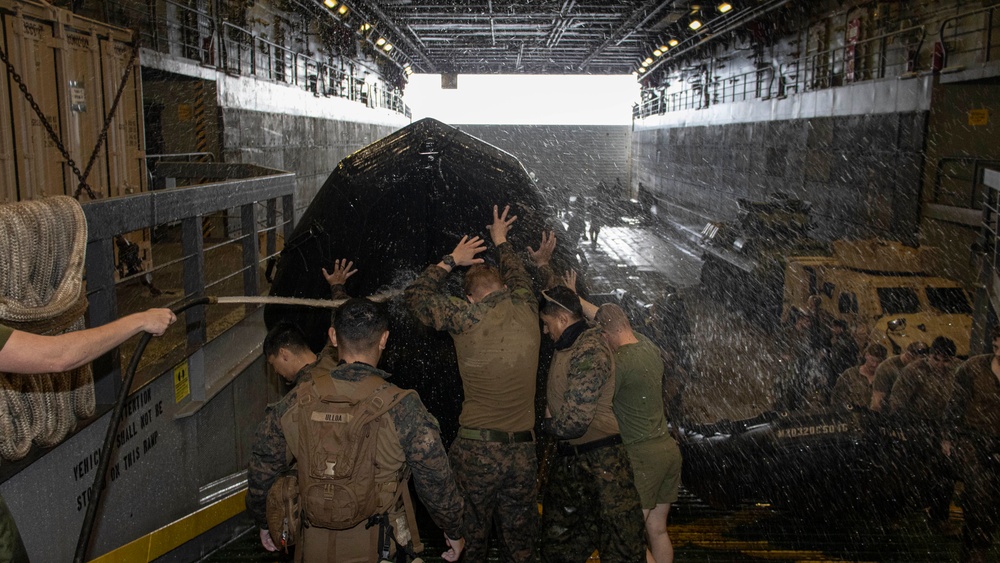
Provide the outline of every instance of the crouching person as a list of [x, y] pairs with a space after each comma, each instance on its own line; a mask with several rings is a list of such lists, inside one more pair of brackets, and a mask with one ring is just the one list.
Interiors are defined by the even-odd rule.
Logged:
[[[414, 392], [403, 390], [385, 381], [389, 374], [376, 368], [388, 338], [388, 319], [383, 307], [366, 299], [350, 299], [335, 312], [329, 335], [338, 348], [341, 362], [326, 375], [317, 374], [288, 393], [259, 427], [250, 460], [247, 508], [260, 529], [261, 544], [270, 551], [294, 541], [296, 562], [336, 561], [340, 563], [373, 563], [393, 557], [397, 550], [415, 551], [419, 546], [412, 520], [407, 518], [407, 480], [411, 471], [417, 492], [436, 524], [444, 530], [449, 551], [441, 555], [446, 561], [456, 561], [463, 550], [463, 501], [457, 490], [437, 424]], [[294, 505], [297, 490], [300, 521], [284, 522], [284, 530], [269, 529], [267, 507], [279, 489], [290, 489], [288, 504]], [[291, 474], [297, 478], [297, 485], [288, 485]], [[278, 480], [270, 500], [266, 494]]]

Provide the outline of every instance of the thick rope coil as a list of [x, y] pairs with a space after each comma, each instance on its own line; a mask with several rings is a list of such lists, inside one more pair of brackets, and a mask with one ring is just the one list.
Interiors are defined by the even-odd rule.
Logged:
[[6, 460], [18, 460], [26, 456], [30, 450], [32, 443], [31, 415], [20, 390], [20, 377], [15, 375], [0, 374], [0, 454]]
[[[87, 232], [86, 220], [78, 201], [69, 197], [58, 197], [0, 205], [0, 322], [13, 328], [41, 334], [52, 335], [83, 329], [87, 302], [83, 289], [83, 277]], [[76, 427], [77, 419], [92, 416], [95, 408], [92, 370], [88, 365], [67, 373], [57, 374], [16, 375], [0, 374], [0, 455], [9, 460], [19, 459], [27, 455], [33, 443], [42, 447], [51, 447], [63, 441]]]

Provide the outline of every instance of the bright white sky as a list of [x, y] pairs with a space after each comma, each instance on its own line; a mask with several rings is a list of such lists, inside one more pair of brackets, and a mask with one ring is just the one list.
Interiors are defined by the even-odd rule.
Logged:
[[404, 100], [411, 109], [414, 121], [426, 117], [431, 117], [449, 124], [556, 124], [623, 125], [631, 123], [632, 106], [639, 98], [640, 89], [634, 76], [546, 75], [458, 75], [458, 90], [441, 90], [440, 74], [413, 74], [406, 85]]

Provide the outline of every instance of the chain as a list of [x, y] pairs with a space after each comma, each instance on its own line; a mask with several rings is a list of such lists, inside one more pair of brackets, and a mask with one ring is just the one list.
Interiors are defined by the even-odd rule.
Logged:
[[133, 38], [133, 49], [124, 75], [103, 126], [94, 149], [84, 172], [80, 170], [36, 101], [28, 89], [22, 78], [12, 64], [4, 51], [0, 47], [0, 59], [4, 64], [8, 73], [16, 84], [48, 133], [50, 138], [80, 182], [74, 195], [78, 200], [82, 191], [86, 191], [90, 199], [97, 199], [97, 195], [93, 191], [86, 180], [97, 158], [100, 148], [106, 140], [107, 132], [133, 68], [139, 49], [139, 43], [137, 33]]
[[133, 33], [133, 47], [125, 73], [119, 86], [111, 107], [107, 115], [95, 146], [85, 170], [80, 178], [80, 183], [74, 195], [75, 198], [79, 199], [81, 191], [85, 189], [92, 200], [97, 198], [87, 183], [86, 180], [98, 156], [101, 146], [106, 140], [108, 129], [115, 113], [131, 73], [139, 51], [139, 37], [138, 33]]

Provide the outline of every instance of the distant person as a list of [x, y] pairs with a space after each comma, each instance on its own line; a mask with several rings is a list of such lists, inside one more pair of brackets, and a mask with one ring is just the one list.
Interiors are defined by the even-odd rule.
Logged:
[[[507, 233], [516, 219], [507, 205], [500, 214], [494, 205], [490, 236], [499, 253], [500, 270], [486, 265], [476, 256], [487, 249], [479, 237], [463, 237], [451, 254], [425, 270], [403, 293], [408, 308], [421, 323], [452, 335], [464, 392], [458, 436], [449, 449], [449, 456], [459, 490], [465, 498], [467, 528], [465, 561], [486, 561], [489, 536], [495, 522], [499, 532], [500, 551], [507, 561], [533, 561], [538, 524], [536, 481], [538, 469], [534, 439], [535, 395], [540, 339], [537, 302], [530, 279], [517, 252], [507, 240]], [[451, 296], [445, 291], [444, 282], [457, 266], [471, 266], [464, 276], [465, 300]]]
[[844, 371], [837, 380], [831, 395], [830, 404], [834, 407], [855, 407], [868, 408], [871, 402], [873, 385], [877, 368], [885, 359], [887, 351], [881, 344], [873, 343], [864, 350], [864, 363], [859, 366], [852, 367]]
[[887, 409], [892, 388], [899, 374], [911, 363], [926, 356], [928, 352], [928, 347], [926, 343], [919, 341], [912, 341], [902, 354], [893, 356], [887, 359], [879, 365], [876, 371], [876, 376], [873, 386], [872, 401], [870, 406], [872, 410], [880, 412]]
[[956, 346], [951, 339], [939, 336], [931, 343], [928, 356], [910, 363], [901, 373], [893, 385], [889, 399], [889, 412], [919, 435], [925, 436], [928, 442], [930, 455], [924, 462], [925, 469], [932, 475], [932, 485], [925, 493], [929, 507], [928, 516], [931, 526], [943, 536], [957, 535], [957, 529], [949, 520], [951, 499], [953, 494], [955, 478], [952, 464], [940, 451], [940, 437], [948, 430], [944, 426], [947, 410], [954, 388], [957, 364], [955, 360]]
[[829, 357], [831, 372], [831, 389], [836, 382], [836, 379], [846, 370], [859, 364], [859, 351], [857, 345], [851, 336], [846, 322], [841, 319], [834, 319], [830, 326]]
[[964, 563], [988, 563], [995, 533], [1000, 519], [1000, 424], [996, 421], [1000, 408], [1000, 331], [994, 329], [991, 335], [992, 353], [975, 356], [963, 363], [958, 369], [953, 393], [949, 404], [942, 447], [944, 453], [956, 462], [960, 478], [964, 485], [962, 500], [964, 521], [960, 561]]
[[[583, 316], [580, 300], [573, 291], [559, 284], [542, 292], [544, 299], [539, 313], [545, 332], [556, 345], [549, 369], [546, 395], [547, 407], [541, 430], [558, 439], [556, 456], [549, 465], [547, 485], [543, 491], [542, 533], [540, 539], [542, 561], [576, 563], [585, 562], [596, 548], [605, 563], [623, 562], [634, 563], [644, 560], [642, 512], [639, 497], [633, 482], [632, 470], [612, 406], [615, 384], [612, 352], [598, 329], [589, 327]], [[536, 264], [547, 263], [552, 253], [548, 248], [548, 255], [535, 251], [531, 255]], [[548, 279], [557, 279], [549, 272]]]
[[[159, 337], [177, 318], [169, 308], [155, 308], [126, 316], [101, 326], [49, 336], [23, 331], [0, 325], [0, 372], [15, 374], [51, 374], [68, 372], [91, 362], [137, 334], [146, 332]], [[5, 502], [0, 497], [0, 561], [25, 562], [29, 560], [15, 522]]]
[[586, 206], [582, 196], [576, 196], [575, 200], [570, 207], [570, 212], [567, 221], [567, 243], [571, 245], [571, 249], [575, 249], [579, 244], [580, 239], [586, 237], [586, 224], [585, 220]]
[[820, 346], [814, 330], [814, 317], [802, 309], [792, 308], [789, 319], [791, 324], [785, 335], [785, 350], [783, 356], [789, 366], [786, 378], [781, 384], [777, 392], [776, 407], [781, 410], [805, 410], [827, 406], [829, 398], [829, 369], [825, 354], [825, 349]]
[[[262, 496], [279, 475], [291, 473], [297, 459], [299, 490], [352, 491], [334, 496], [299, 494], [303, 522], [295, 546], [297, 562], [342, 561], [376, 562], [389, 557], [388, 543], [379, 542], [380, 537], [398, 541], [391, 526], [400, 516], [399, 495], [395, 493], [406, 487], [406, 470], [412, 472], [415, 488], [435, 523], [444, 531], [448, 551], [441, 555], [447, 561], [458, 561], [464, 545], [463, 500], [458, 492], [439, 433], [437, 421], [431, 416], [415, 393], [400, 389], [384, 381], [391, 375], [376, 368], [388, 339], [388, 316], [383, 306], [364, 299], [350, 299], [335, 311], [329, 337], [339, 350], [341, 361], [329, 374], [319, 374], [295, 387], [274, 407], [280, 417], [264, 419], [271, 424], [258, 428], [251, 456], [248, 478], [247, 509], [259, 528], [261, 544], [269, 551], [277, 550], [266, 520], [266, 499]], [[376, 442], [373, 481], [348, 479], [335, 484], [332, 479], [340, 461], [352, 460], [355, 470], [365, 462], [339, 455], [349, 452], [368, 436]], [[377, 413], [379, 408], [389, 409], [375, 418], [375, 434], [361, 432], [343, 435], [355, 437], [344, 442], [331, 441], [342, 428], [337, 425], [367, 413]], [[334, 527], [327, 521], [345, 517], [343, 508], [357, 506], [372, 493], [376, 511], [349, 528]], [[338, 415], [329, 410], [339, 405], [368, 405], [364, 410]], [[333, 498], [358, 500], [332, 506]], [[351, 477], [370, 475], [356, 470]]]

